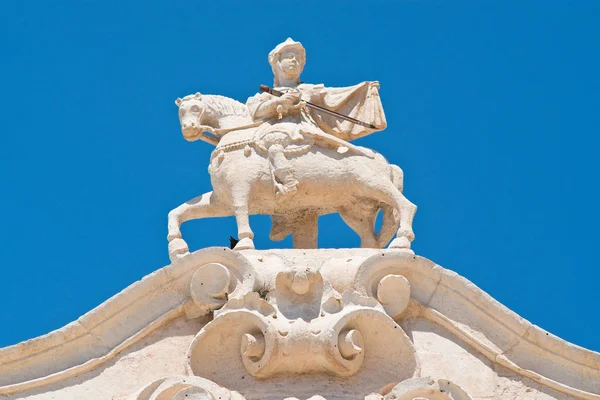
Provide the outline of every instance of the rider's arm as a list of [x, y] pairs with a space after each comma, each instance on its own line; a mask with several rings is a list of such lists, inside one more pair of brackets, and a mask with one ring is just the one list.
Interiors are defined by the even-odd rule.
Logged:
[[252, 97], [247, 100], [246, 104], [248, 108], [250, 115], [254, 121], [268, 119], [277, 115], [276, 109], [278, 104], [277, 98], [267, 93], [259, 93]]
[[287, 93], [280, 97], [276, 97], [267, 93], [261, 93], [249, 98], [246, 104], [249, 110], [251, 116], [254, 121], [265, 120], [278, 116], [279, 113], [277, 109], [279, 105], [283, 107], [282, 111], [285, 115], [290, 107], [300, 102], [300, 94], [299, 93]]
[[259, 120], [268, 119], [277, 115], [277, 106], [281, 104], [281, 100], [277, 98], [272, 98], [274, 99], [267, 100], [259, 104], [255, 111], [253, 115], [253, 120]]

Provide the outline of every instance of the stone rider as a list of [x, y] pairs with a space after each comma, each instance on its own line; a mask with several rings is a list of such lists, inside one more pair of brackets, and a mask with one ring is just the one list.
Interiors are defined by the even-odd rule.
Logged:
[[263, 121], [256, 131], [255, 139], [258, 145], [268, 153], [272, 178], [274, 182], [278, 199], [295, 193], [298, 184], [287, 156], [309, 151], [315, 139], [319, 141], [320, 146], [334, 146], [341, 154], [349, 149], [339, 145], [339, 139], [335, 144], [327, 138], [335, 137], [347, 141], [365, 136], [375, 131], [361, 126], [326, 115], [321, 115], [302, 106], [305, 100], [320, 105], [375, 125], [380, 131], [387, 126], [378, 93], [379, 84], [375, 82], [366, 82], [347, 88], [325, 88], [323, 84], [315, 85], [300, 83], [300, 75], [305, 65], [306, 54], [303, 45], [289, 38], [269, 53], [268, 59], [274, 74], [274, 87], [285, 94], [281, 97], [276, 97], [268, 93], [260, 93], [248, 99], [247, 106], [254, 121]]

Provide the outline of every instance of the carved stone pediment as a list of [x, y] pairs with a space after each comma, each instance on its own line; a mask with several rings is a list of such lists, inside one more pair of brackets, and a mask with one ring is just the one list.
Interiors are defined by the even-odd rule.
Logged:
[[[395, 380], [413, 377], [419, 373], [414, 347], [403, 329], [386, 313], [386, 309], [375, 296], [357, 290], [353, 283], [356, 271], [345, 265], [323, 265], [308, 257], [296, 257], [292, 260], [279, 259], [279, 263], [289, 264], [276, 269], [260, 268], [260, 263], [276, 263], [274, 259], [264, 258], [246, 269], [245, 277], [253, 280], [253, 287], [244, 282], [232, 283], [230, 271], [237, 271], [235, 266], [211, 263], [200, 267], [192, 278], [190, 288], [196, 306], [204, 311], [222, 304], [221, 308], [214, 311], [214, 319], [203, 328], [193, 340], [188, 351], [186, 371], [189, 375], [202, 376], [229, 388], [243, 390], [251, 382], [261, 381], [261, 385], [274, 387], [284, 383], [287, 388], [296, 387], [290, 394], [300, 392], [298, 386], [322, 385], [321, 391], [326, 389], [327, 376], [341, 379], [354, 377], [354, 384], [360, 384], [362, 390], [377, 390]], [[399, 275], [387, 277], [377, 292], [396, 316], [408, 306], [409, 282]], [[403, 284], [406, 291], [399, 297], [391, 291]], [[375, 365], [380, 372], [373, 374]], [[205, 303], [200, 302], [201, 297], [207, 299]], [[369, 384], [361, 383], [368, 379]]]
[[441, 379], [436, 381], [430, 377], [425, 377], [421, 378], [415, 378], [404, 381], [393, 387], [389, 393], [384, 396], [383, 400], [472, 400], [472, 398], [459, 386], [450, 381]]
[[[134, 400], [240, 400], [245, 399], [240, 393], [228, 390], [202, 378], [182, 376], [161, 379], [150, 384], [135, 395]], [[470, 396], [459, 386], [448, 380], [440, 380], [436, 381], [429, 377], [408, 379], [393, 387], [387, 395], [373, 394], [367, 396], [369, 400], [473, 400]], [[306, 398], [310, 400], [325, 400], [322, 395], [314, 395]], [[288, 399], [298, 399], [295, 397], [288, 397]]]
[[186, 399], [364, 399], [470, 399], [485, 398], [512, 399], [600, 399], [600, 356], [562, 341], [515, 315], [468, 281], [426, 259], [400, 251], [375, 249], [234, 251], [224, 248], [209, 248], [188, 255], [142, 279], [64, 329], [0, 351], [0, 394], [20, 398], [107, 398], [145, 400]]

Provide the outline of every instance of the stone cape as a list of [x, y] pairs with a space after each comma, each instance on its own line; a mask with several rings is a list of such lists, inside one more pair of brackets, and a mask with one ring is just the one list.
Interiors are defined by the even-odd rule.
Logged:
[[233, 251], [215, 246], [188, 254], [140, 280], [64, 328], [0, 351], [0, 399], [254, 399], [315, 398], [338, 399], [600, 399], [600, 354], [570, 344], [517, 316], [467, 280], [425, 258], [394, 249], [306, 249]]
[[[387, 128], [387, 123], [385, 115], [377, 89], [369, 82], [364, 82], [350, 87], [334, 88], [327, 88], [322, 84], [299, 84], [296, 89], [300, 90], [302, 101], [314, 101], [312, 97], [317, 96], [322, 106], [328, 109], [359, 120], [369, 121], [380, 130]], [[314, 130], [310, 125], [314, 125], [325, 132], [348, 142], [361, 138], [373, 133], [373, 130], [352, 123], [348, 121], [342, 121], [330, 115], [320, 113], [310, 108], [300, 109], [300, 120], [304, 120], [307, 126], [306, 131]], [[246, 104], [252, 117], [255, 113], [257, 108], [262, 101], [275, 98], [267, 93], [259, 93], [247, 100]], [[285, 122], [288, 118], [294, 121], [294, 117], [283, 117], [275, 123]], [[287, 88], [274, 88], [285, 92]]]

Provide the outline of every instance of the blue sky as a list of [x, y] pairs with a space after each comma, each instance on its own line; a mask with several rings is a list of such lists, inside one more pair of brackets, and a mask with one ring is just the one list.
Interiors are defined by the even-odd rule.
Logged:
[[[284, 2], [8, 1], [0, 4], [0, 113], [2, 121], [0, 152], [0, 208], [3, 212], [0, 245], [3, 285], [0, 302], [0, 346], [8, 345], [58, 329], [168, 262], [165, 221], [168, 211], [190, 198], [210, 190], [207, 168], [211, 146], [202, 142], [188, 143], [181, 137], [174, 98], [196, 92], [225, 95], [242, 101], [256, 92], [260, 83], [273, 83], [266, 54], [289, 35], [307, 48], [307, 64], [302, 77], [305, 82], [345, 87], [366, 80], [379, 80], [389, 129], [355, 142], [379, 151], [405, 171], [405, 195], [419, 207], [414, 226], [417, 238], [413, 246], [415, 252], [463, 275], [524, 318], [575, 344], [600, 351], [598, 308], [600, 304], [598, 248], [600, 222], [598, 176], [600, 69], [600, 3], [596, 1], [454, 1]], [[233, 218], [189, 222], [182, 229], [192, 249], [228, 245], [228, 237], [236, 233]], [[336, 215], [320, 218], [320, 247], [356, 247], [360, 241]], [[257, 248], [290, 247], [291, 241], [272, 243], [268, 240], [269, 218], [252, 217]]]

